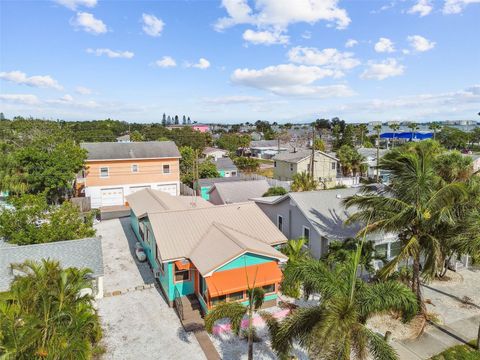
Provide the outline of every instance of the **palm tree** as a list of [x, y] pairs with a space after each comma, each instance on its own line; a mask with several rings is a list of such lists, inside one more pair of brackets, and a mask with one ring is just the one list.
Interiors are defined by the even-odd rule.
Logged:
[[380, 137], [380, 133], [382, 128], [381, 124], [378, 124], [374, 126], [374, 130], [375, 130], [377, 135], [376, 150], [376, 182], [379, 183], [379, 157]]
[[57, 261], [43, 260], [39, 263], [30, 261], [12, 266], [14, 270], [19, 271], [21, 275], [16, 276], [9, 291], [0, 300], [0, 333], [2, 337], [0, 352], [7, 354], [13, 358], [26, 359], [39, 358], [60, 359], [69, 359], [90, 358], [96, 345], [101, 337], [101, 329], [98, 317], [93, 306], [93, 297], [87, 293], [91, 287], [90, 270], [72, 268], [62, 269]]
[[205, 316], [205, 324], [206, 330], [210, 333], [212, 333], [213, 327], [216, 321], [226, 318], [230, 320], [231, 327], [235, 335], [240, 336], [241, 324], [244, 317], [247, 316], [248, 320], [248, 327], [246, 331], [248, 342], [248, 359], [253, 360], [253, 341], [255, 333], [255, 330], [253, 326], [253, 317], [255, 313], [263, 304], [265, 293], [263, 289], [259, 288], [247, 288], [248, 304], [245, 306], [238, 302], [220, 303]]
[[[289, 240], [281, 250], [282, 253], [288, 256], [288, 260], [283, 271], [285, 273], [289, 272], [291, 267], [293, 265], [310, 257], [310, 255], [306, 247], [308, 243], [307, 239], [303, 238]], [[282, 286], [282, 294], [292, 297], [296, 298], [300, 296], [300, 285], [302, 285], [298, 282]]]
[[400, 125], [397, 123], [392, 123], [388, 126], [393, 130], [394, 135], [392, 143], [392, 148], [394, 147], [395, 139], [396, 132], [400, 129]]
[[437, 131], [441, 129], [441, 125], [438, 123], [434, 122], [429, 125], [429, 130], [432, 130], [434, 132], [433, 139], [436, 140], [436, 135]]
[[368, 135], [368, 127], [367, 125], [362, 123], [358, 125], [358, 129], [360, 132], [361, 144], [360, 144], [363, 148], [364, 141], [364, 137], [367, 133]]
[[352, 354], [358, 359], [372, 358], [378, 360], [398, 359], [396, 353], [383, 337], [366, 327], [367, 320], [374, 315], [390, 311], [402, 312], [405, 322], [414, 316], [417, 310], [415, 295], [404, 285], [396, 281], [390, 281], [368, 284], [357, 278], [357, 272], [362, 244], [349, 257], [346, 262], [338, 263], [333, 269], [320, 260], [308, 259], [297, 263], [285, 277], [284, 282], [302, 282], [306, 297], [314, 292], [320, 294], [321, 299], [316, 305], [294, 309], [283, 321], [279, 322], [270, 314], [260, 313], [267, 323], [270, 331], [272, 346], [280, 358], [285, 359], [291, 351], [294, 340], [298, 341], [301, 346], [307, 349], [311, 357], [320, 357], [327, 360], [350, 359]]
[[418, 124], [417, 124], [413, 122], [411, 123], [409, 123], [408, 126], [412, 131], [411, 141], [412, 140], [413, 142], [413, 138], [415, 137], [416, 130], [417, 131], [419, 128]]
[[438, 149], [433, 142], [423, 142], [414, 144], [403, 149], [397, 148], [386, 155], [382, 160], [380, 168], [390, 171], [390, 185], [379, 193], [367, 187], [363, 189], [365, 194], [355, 195], [344, 200], [344, 204], [348, 207], [354, 206], [359, 210], [348, 219], [350, 223], [360, 221], [364, 223], [371, 218], [371, 224], [364, 229], [369, 232], [391, 232], [398, 233], [401, 244], [401, 249], [398, 255], [382, 268], [380, 275], [384, 278], [392, 274], [400, 263], [413, 257], [413, 268], [412, 291], [416, 293], [418, 302], [424, 315], [425, 311], [422, 299], [420, 283], [420, 257], [426, 257], [422, 273], [428, 281], [439, 269], [441, 256], [441, 239], [435, 235], [435, 230], [442, 224], [454, 223], [454, 216], [453, 211], [456, 203], [461, 202], [466, 198], [465, 185], [458, 182], [447, 183], [437, 175], [434, 164]]
[[309, 191], [316, 190], [318, 187], [318, 181], [315, 180], [309, 173], [305, 172], [300, 172], [302, 173], [298, 173], [293, 176], [293, 182], [291, 186], [291, 190], [295, 192], [302, 191]]

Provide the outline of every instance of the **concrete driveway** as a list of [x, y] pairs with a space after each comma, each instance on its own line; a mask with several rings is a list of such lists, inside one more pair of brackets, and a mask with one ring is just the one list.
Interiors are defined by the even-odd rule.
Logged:
[[144, 360], [155, 359], [205, 359], [204, 353], [193, 334], [188, 334], [184, 331], [174, 310], [168, 306], [158, 290], [154, 285], [154, 277], [147, 263], [140, 263], [135, 259], [133, 250], [136, 240], [128, 218], [103, 221], [96, 225], [97, 234], [102, 236], [102, 247], [104, 259], [104, 288], [106, 296], [98, 301], [99, 313], [104, 331], [104, 337], [102, 341], [107, 350], [104, 359], [140, 359]]

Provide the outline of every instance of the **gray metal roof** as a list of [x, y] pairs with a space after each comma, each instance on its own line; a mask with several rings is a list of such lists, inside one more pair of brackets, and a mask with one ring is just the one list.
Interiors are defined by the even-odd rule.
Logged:
[[205, 187], [210, 187], [217, 183], [228, 182], [248, 181], [252, 179], [245, 177], [241, 175], [238, 176], [230, 177], [210, 178], [206, 178], [200, 179], [198, 180], [198, 184], [200, 188]]
[[250, 142], [250, 148], [265, 147], [277, 147], [278, 145], [278, 141], [276, 140], [259, 140], [255, 141], [255, 140]]
[[69, 267], [88, 268], [93, 271], [93, 277], [103, 276], [104, 272], [102, 247], [100, 238], [84, 238], [86, 239], [71, 240], [32, 245], [16, 246], [4, 246], [0, 247], [0, 291], [7, 291], [14, 276], [12, 273], [10, 265], [16, 263], [22, 263], [26, 260], [40, 261], [46, 259], [56, 260], [60, 262], [61, 266], [65, 268]]
[[[358, 151], [358, 153], [364, 157], [367, 158], [366, 160], [368, 160], [368, 158], [371, 158], [376, 159], [377, 153], [377, 149], [375, 148], [360, 148], [356, 150]], [[388, 151], [389, 150], [383, 149], [379, 149], [379, 154], [380, 158], [384, 156]]]
[[152, 141], [150, 142], [131, 142], [127, 143], [117, 142], [107, 142], [85, 143], [81, 143], [81, 147], [88, 151], [88, 160], [108, 160], [131, 159], [173, 158], [179, 158], [180, 156], [179, 150], [173, 141]]
[[218, 194], [223, 203], [228, 204], [238, 203], [247, 201], [252, 198], [260, 197], [271, 187], [266, 180], [251, 180], [249, 181], [243, 181], [231, 182], [217, 183], [208, 191], [211, 193], [217, 191]]
[[228, 171], [233, 170], [237, 170], [237, 168], [236, 166], [230, 158], [220, 158], [213, 162], [218, 170], [226, 170]]
[[[312, 151], [310, 150], [299, 150], [295, 152], [288, 151], [290, 152], [281, 152], [277, 154], [277, 155], [273, 157], [273, 160], [278, 161], [284, 161], [290, 163], [297, 163], [302, 160], [311, 157]], [[322, 155], [330, 158], [333, 160], [337, 161], [339, 160], [335, 157], [329, 154], [320, 151], [316, 151], [315, 153], [315, 157], [318, 156], [322, 156]]]

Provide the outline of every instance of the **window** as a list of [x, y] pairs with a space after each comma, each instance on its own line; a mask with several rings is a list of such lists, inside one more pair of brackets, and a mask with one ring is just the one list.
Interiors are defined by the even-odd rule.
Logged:
[[375, 252], [377, 257], [385, 257], [385, 259], [388, 255], [388, 244], [382, 244], [375, 246]]
[[178, 282], [189, 281], [190, 279], [190, 274], [189, 270], [182, 270], [178, 269], [177, 265], [175, 265], [175, 281]]
[[336, 168], [336, 163], [334, 162], [332, 162], [331, 165], [332, 170], [335, 170]]
[[307, 227], [303, 226], [303, 236], [307, 241], [310, 240], [310, 229]]
[[274, 161], [274, 167], [278, 166], [277, 165], [276, 161]]
[[271, 284], [269, 285], [263, 286], [262, 289], [264, 290], [266, 294], [275, 292], [275, 284]]
[[103, 178], [109, 177], [109, 168], [107, 167], [103, 167], [101, 168], [100, 169], [100, 177]]
[[244, 296], [244, 292], [242, 291], [238, 291], [240, 292], [237, 292], [229, 294], [229, 301], [234, 301], [243, 300]]
[[293, 164], [291, 164], [290, 167], [290, 171], [294, 172], [293, 171]]
[[283, 217], [281, 215], [277, 215], [277, 226], [279, 230], [283, 232]]
[[213, 297], [211, 299], [211, 305], [214, 306], [222, 302], [225, 302], [226, 300], [226, 295], [221, 295], [223, 296]]
[[402, 245], [400, 241], [395, 241], [390, 244], [390, 254], [389, 254], [391, 258], [394, 257], [396, 257], [400, 252]]
[[165, 174], [169, 174], [170, 172], [170, 165], [166, 164], [168, 165], [163, 165], [163, 173]]
[[138, 171], [138, 164], [132, 164], [131, 169], [131, 170], [133, 173], [137, 173]]
[[237, 176], [237, 172], [236, 171], [232, 171], [231, 174], [231, 176]]

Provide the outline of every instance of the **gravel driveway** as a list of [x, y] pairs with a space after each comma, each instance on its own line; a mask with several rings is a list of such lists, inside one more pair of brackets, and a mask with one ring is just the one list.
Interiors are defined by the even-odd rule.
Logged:
[[[155, 281], [147, 264], [136, 261], [132, 251], [136, 241], [128, 218], [103, 221], [96, 226], [97, 234], [102, 236], [102, 247], [104, 259], [104, 287], [105, 293], [110, 295], [98, 301], [99, 311], [104, 331], [103, 343], [107, 350], [104, 359], [140, 359], [144, 360], [155, 359], [206, 359], [195, 337], [191, 334], [187, 334], [183, 329], [173, 309], [168, 306], [159, 292], [155, 287], [139, 290], [134, 288], [147, 284], [151, 284]], [[111, 296], [110, 293], [121, 290], [121, 295]]]

